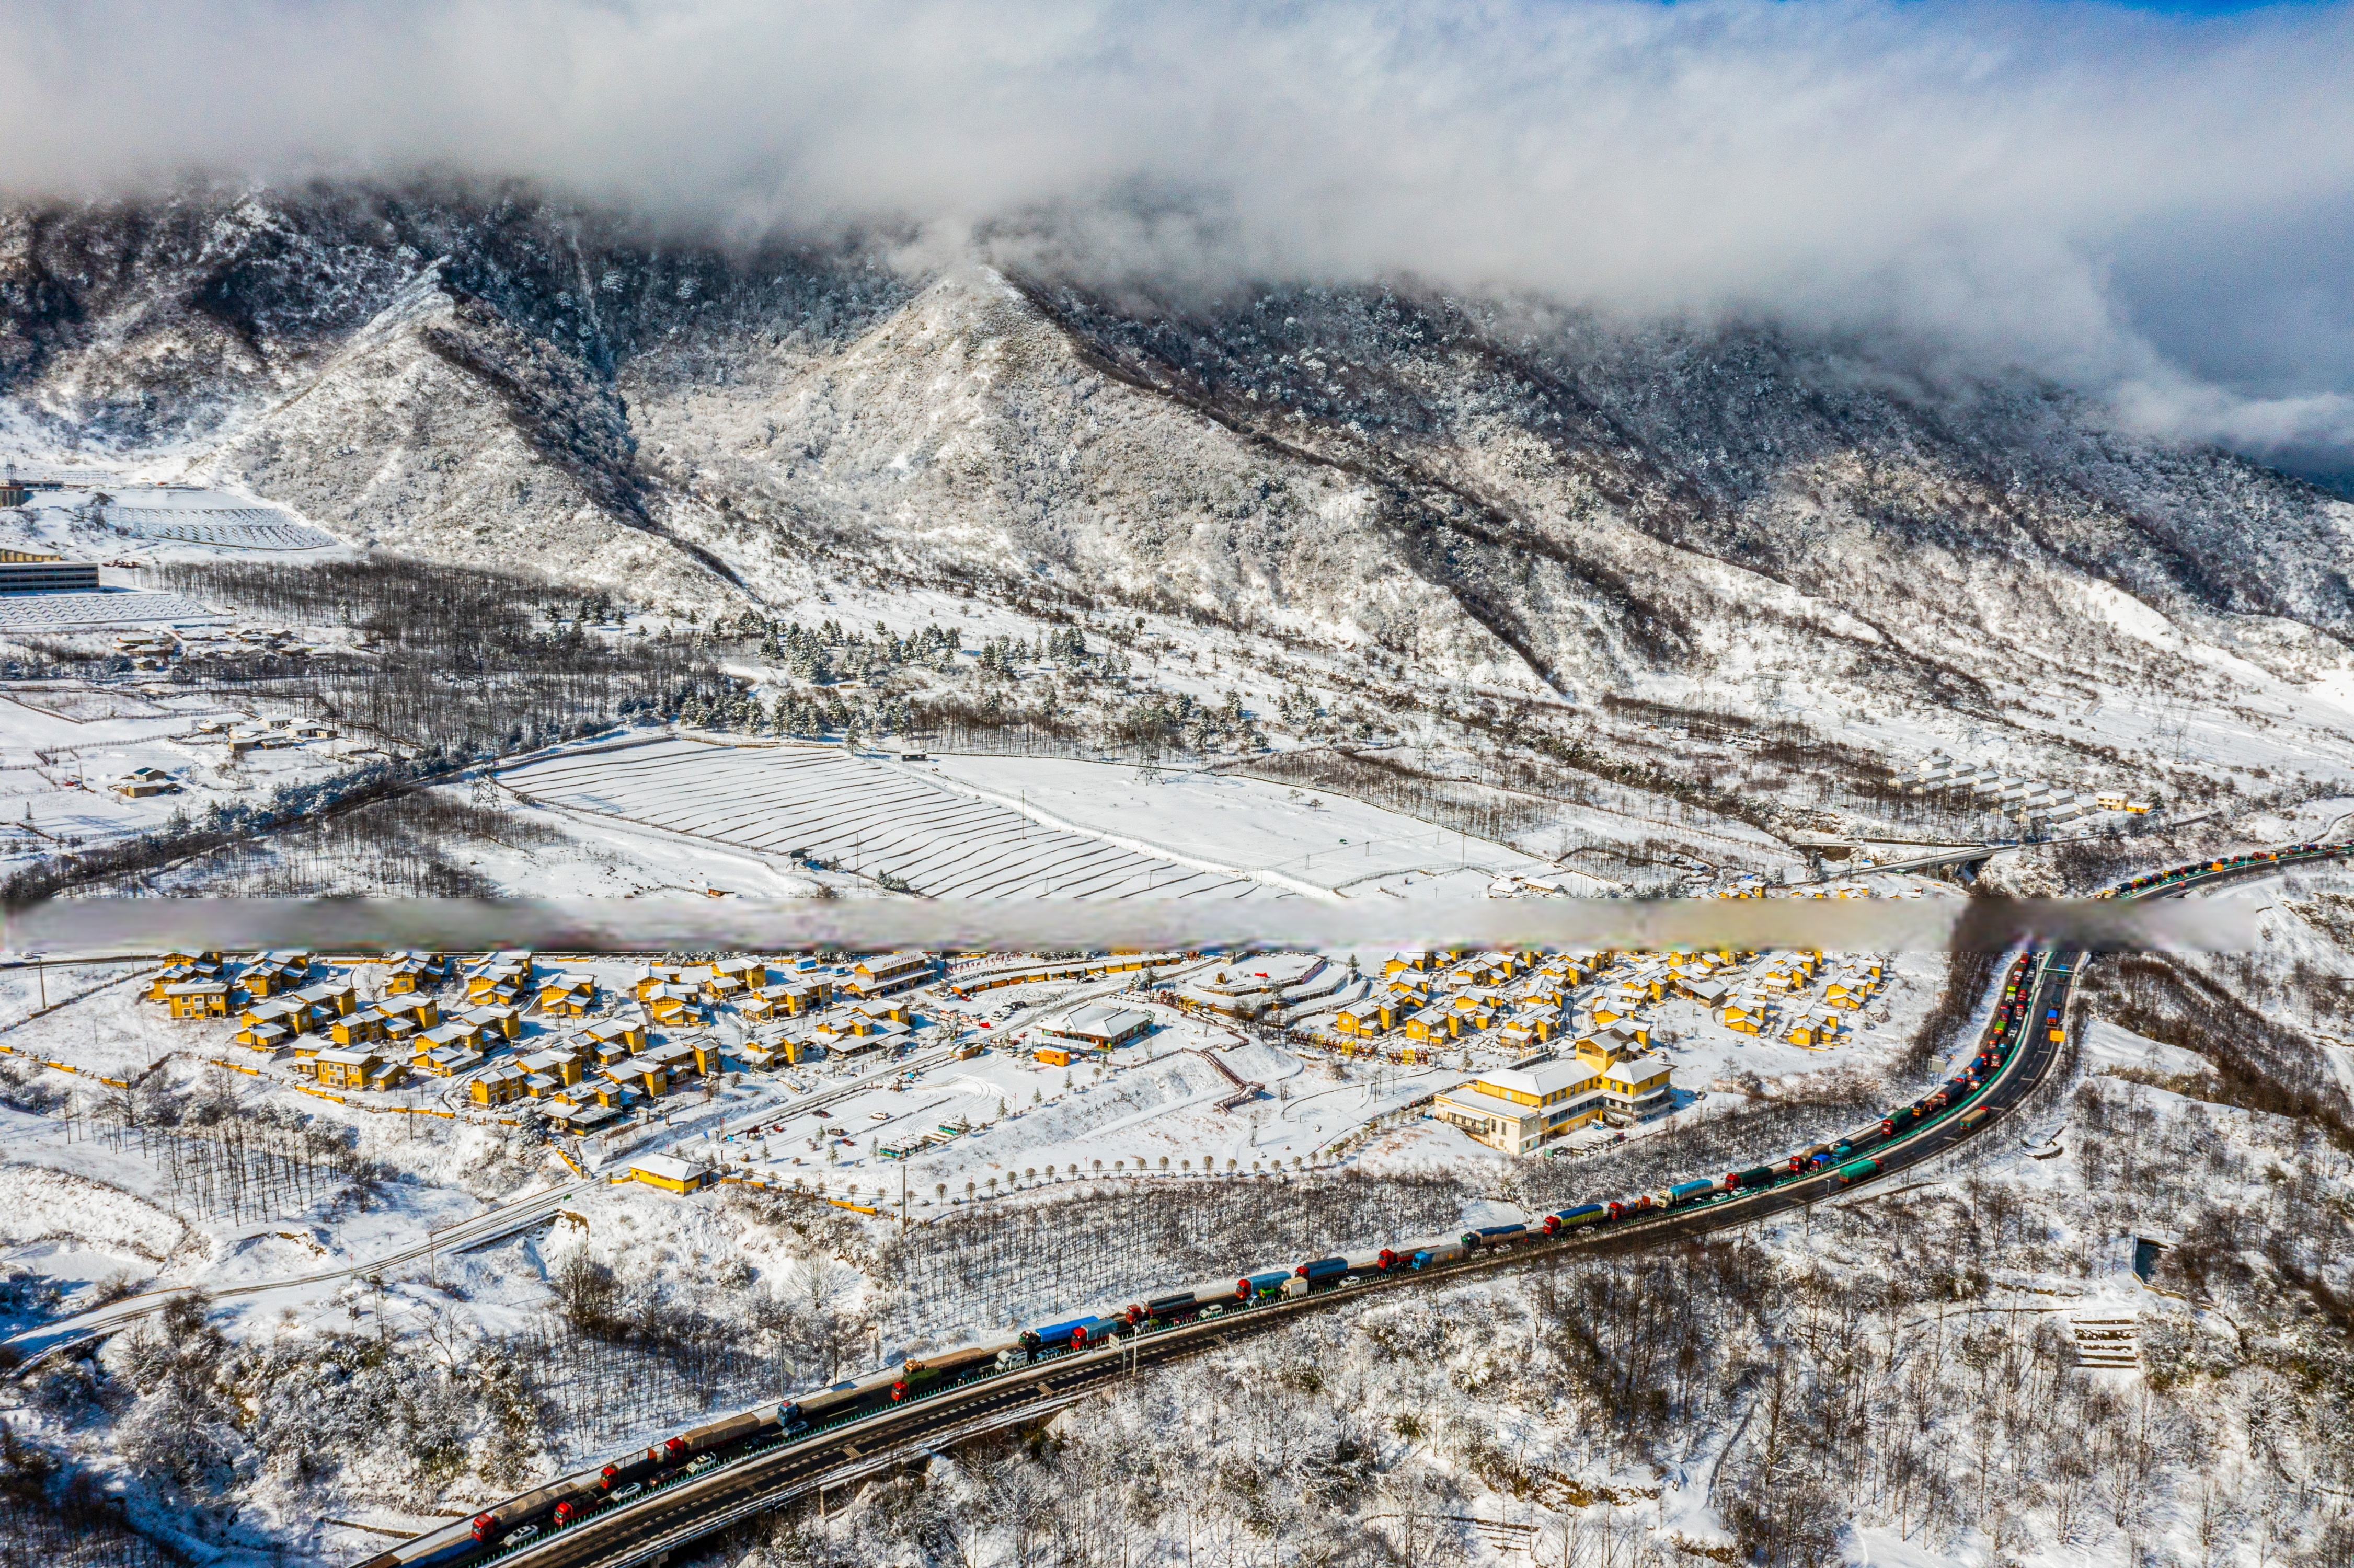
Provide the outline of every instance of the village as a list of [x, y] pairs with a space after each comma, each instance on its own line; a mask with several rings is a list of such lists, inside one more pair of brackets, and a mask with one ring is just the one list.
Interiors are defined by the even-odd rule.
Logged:
[[1082, 1174], [1267, 1170], [1333, 1162], [1381, 1147], [1423, 1160], [1575, 1153], [1638, 1135], [1716, 1088], [1810, 1070], [1883, 1024], [1903, 959], [1888, 955], [1714, 949], [1655, 952], [1107, 952], [1068, 957], [970, 953], [632, 960], [506, 951], [339, 958], [298, 951], [175, 953], [140, 983], [141, 1001], [217, 1071], [352, 1114], [430, 1116], [524, 1128], [576, 1176], [596, 1171], [681, 1193], [719, 1180], [791, 1189], [873, 1214], [944, 1206]]

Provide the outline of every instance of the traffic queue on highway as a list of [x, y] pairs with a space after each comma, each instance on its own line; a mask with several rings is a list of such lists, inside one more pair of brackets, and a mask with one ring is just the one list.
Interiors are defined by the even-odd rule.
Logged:
[[[1147, 1298], [1120, 1309], [1026, 1329], [1008, 1342], [924, 1358], [703, 1425], [594, 1469], [576, 1473], [482, 1511], [460, 1527], [435, 1532], [367, 1560], [359, 1568], [450, 1568], [484, 1563], [716, 1467], [1042, 1361], [1099, 1351], [1146, 1336], [1396, 1276], [1455, 1269], [1528, 1244], [1649, 1222], [1828, 1176], [1840, 1189], [1877, 1176], [1891, 1151], [1948, 1124], [1972, 1132], [1998, 1108], [1979, 1102], [2037, 1029], [2054, 1044], [2062, 1037], [2059, 1008], [2034, 1016], [2040, 972], [2053, 955], [2031, 948], [2010, 964], [1980, 1048], [1948, 1081], [1895, 1110], [1778, 1160], [1505, 1224], [1359, 1253], [1321, 1257]], [[2354, 852], [2353, 841], [2332, 845], [2307, 844], [2175, 868], [2104, 890], [2100, 897], [2154, 896], [2204, 876]]]

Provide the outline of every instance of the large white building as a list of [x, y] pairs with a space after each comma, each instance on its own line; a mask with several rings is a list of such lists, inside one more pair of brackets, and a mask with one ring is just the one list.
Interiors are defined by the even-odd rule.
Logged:
[[1039, 1033], [1080, 1043], [1097, 1049], [1113, 1049], [1140, 1036], [1151, 1028], [1153, 1020], [1150, 1012], [1092, 1002], [1075, 1008], [1066, 1013], [1049, 1018], [1037, 1026]]
[[1580, 1042], [1575, 1054], [1486, 1073], [1436, 1097], [1429, 1114], [1461, 1128], [1475, 1140], [1511, 1154], [1532, 1154], [1579, 1128], [1599, 1121], [1621, 1127], [1649, 1120], [1673, 1108], [1670, 1065], [1659, 1057], [1598, 1049], [1591, 1040]]

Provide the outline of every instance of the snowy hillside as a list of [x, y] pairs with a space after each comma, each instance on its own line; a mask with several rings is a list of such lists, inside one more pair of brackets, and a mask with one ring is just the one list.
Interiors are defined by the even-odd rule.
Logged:
[[1108, 299], [971, 261], [917, 276], [863, 253], [705, 245], [523, 196], [330, 187], [12, 214], [0, 228], [0, 429], [24, 450], [242, 487], [359, 545], [549, 574], [679, 609], [801, 609], [829, 591], [933, 586], [1021, 606], [1165, 616], [1236, 630], [1250, 663], [1322, 648], [1416, 706], [1457, 707], [1453, 688], [1580, 705], [1628, 694], [1706, 711], [1792, 719], [1900, 757], [1960, 742], [2089, 764], [2123, 753], [2221, 756], [2220, 736], [2264, 738], [2239, 765], [2320, 773], [2345, 764], [2354, 506], [2218, 450], [2164, 446], [2103, 429], [2100, 412], [2032, 383], [1956, 383], [1916, 369], [1911, 346], [1804, 341], [1770, 326], [1621, 328], [1532, 305], [1382, 291], [1272, 290], [1228, 299]]

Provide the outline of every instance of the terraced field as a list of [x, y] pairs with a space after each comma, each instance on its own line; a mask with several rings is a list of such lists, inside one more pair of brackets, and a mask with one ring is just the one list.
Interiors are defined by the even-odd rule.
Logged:
[[340, 543], [334, 535], [271, 508], [145, 508], [116, 505], [107, 508], [107, 522], [139, 538], [225, 547], [271, 550], [304, 550], [332, 547]]
[[790, 746], [734, 747], [665, 737], [610, 749], [558, 756], [501, 772], [498, 780], [526, 799], [783, 857], [798, 853], [870, 876], [888, 875], [921, 895], [950, 898], [1232, 898], [1277, 895], [1278, 891], [1245, 877], [1200, 869], [1085, 834], [1044, 827], [1014, 810], [977, 800], [929, 781], [915, 771], [826, 748]]

